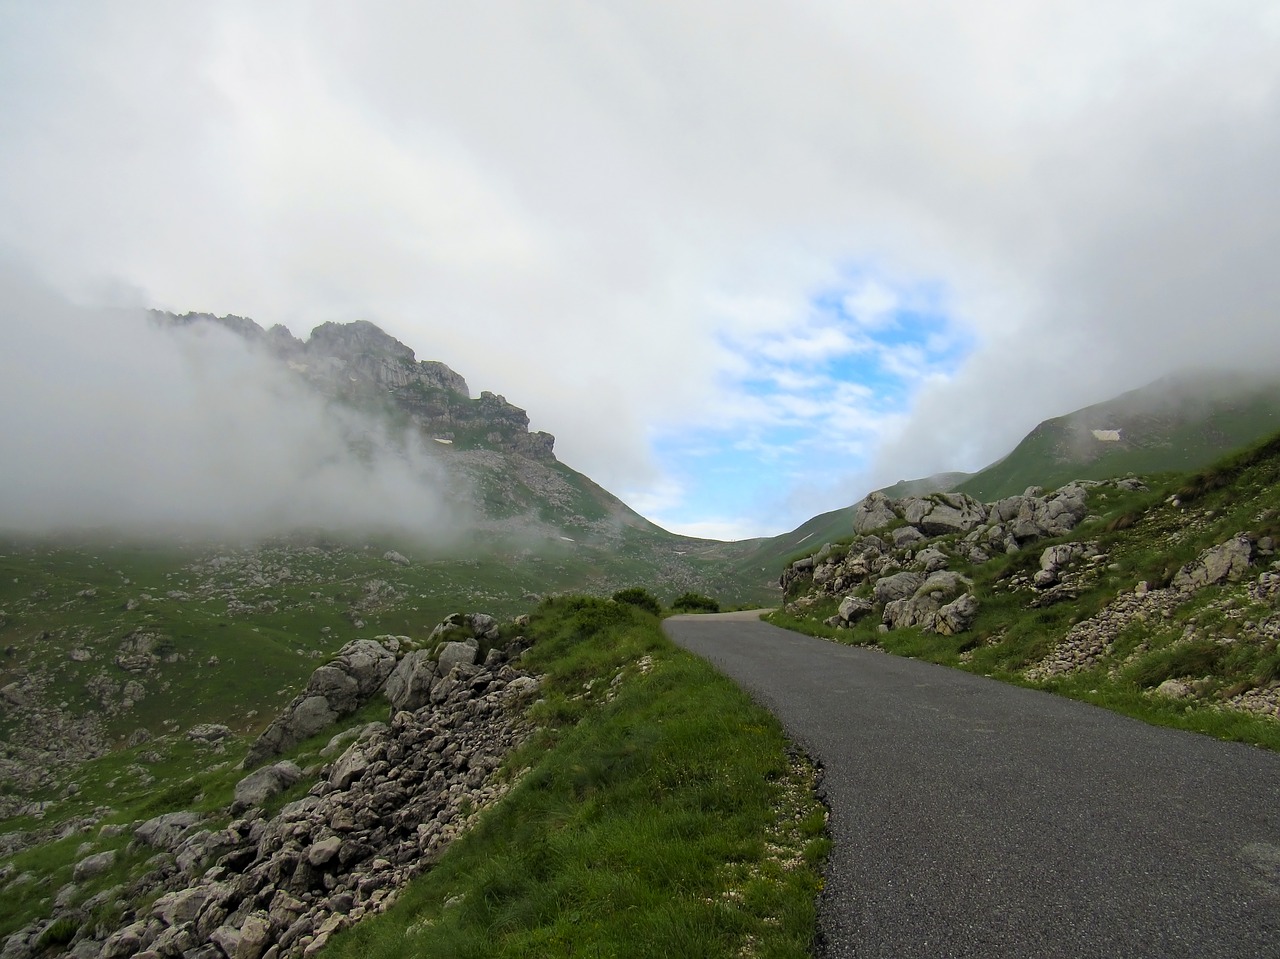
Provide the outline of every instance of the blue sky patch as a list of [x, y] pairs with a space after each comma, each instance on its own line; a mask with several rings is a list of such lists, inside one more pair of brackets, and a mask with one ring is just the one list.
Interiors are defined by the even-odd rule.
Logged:
[[952, 376], [976, 344], [947, 313], [945, 296], [937, 285], [895, 286], [867, 273], [851, 273], [847, 283], [812, 296], [796, 320], [783, 328], [748, 334], [724, 333], [720, 341], [726, 357], [721, 380], [722, 406], [703, 418], [680, 424], [655, 436], [654, 452], [670, 484], [644, 511], [667, 528], [721, 538], [772, 535], [790, 529], [817, 512], [850, 504], [813, 501], [796, 512], [792, 491], [829, 486], [831, 477], [851, 477], [867, 469], [883, 437], [906, 418], [918, 390], [929, 381]]

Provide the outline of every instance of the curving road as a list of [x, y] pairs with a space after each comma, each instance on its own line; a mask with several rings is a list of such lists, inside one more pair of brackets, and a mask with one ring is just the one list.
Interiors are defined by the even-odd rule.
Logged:
[[706, 658], [772, 710], [792, 737], [821, 765], [833, 847], [819, 910], [819, 955], [827, 957], [1196, 957], [1280, 957], [1280, 754], [1139, 723], [1095, 707], [950, 669], [794, 634], [758, 621], [753, 614], [672, 617], [665, 627], [676, 643]]

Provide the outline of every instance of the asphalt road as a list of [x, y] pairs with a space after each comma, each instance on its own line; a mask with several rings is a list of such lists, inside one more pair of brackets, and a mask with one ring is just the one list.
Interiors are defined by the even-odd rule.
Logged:
[[1091, 706], [937, 666], [806, 637], [732, 614], [670, 618], [665, 628], [677, 643], [711, 661], [777, 715], [790, 735], [822, 768], [833, 848], [819, 909], [819, 956], [848, 957], [1280, 957], [1280, 754], [1144, 724]]

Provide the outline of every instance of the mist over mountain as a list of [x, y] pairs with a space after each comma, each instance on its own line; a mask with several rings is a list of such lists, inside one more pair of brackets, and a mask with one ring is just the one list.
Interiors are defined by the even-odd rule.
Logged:
[[153, 533], [167, 530], [208, 531], [224, 536], [266, 535], [302, 526], [354, 531], [385, 529], [432, 537], [452, 536], [468, 522], [465, 495], [449, 494], [451, 480], [416, 432], [350, 403], [334, 402], [253, 338], [212, 322], [168, 322], [139, 310], [102, 310], [79, 306], [8, 274], [0, 279], [0, 313], [9, 346], [0, 357], [0, 431], [7, 447], [0, 468], [0, 527], [22, 530], [110, 527]]

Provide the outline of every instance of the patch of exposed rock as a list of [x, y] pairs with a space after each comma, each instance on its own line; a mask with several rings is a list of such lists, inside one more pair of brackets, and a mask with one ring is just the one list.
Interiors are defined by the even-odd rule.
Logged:
[[339, 719], [357, 711], [377, 694], [396, 666], [396, 654], [378, 641], [357, 639], [341, 648], [334, 660], [316, 670], [305, 688], [256, 740], [244, 762], [245, 768], [253, 768], [318, 733]]
[[[317, 954], [335, 932], [391, 906], [404, 883], [428, 869], [480, 811], [505, 794], [512, 780], [497, 781], [492, 774], [530, 731], [522, 715], [541, 682], [507, 662], [507, 650], [494, 649], [483, 663], [460, 661], [421, 684], [426, 702], [414, 709], [394, 709], [389, 723], [374, 723], [334, 740], [338, 753], [306, 795], [267, 818], [260, 804], [303, 777], [295, 765], [286, 761], [258, 769], [239, 782], [232, 811], [240, 816], [224, 828], [187, 811], [164, 814], [134, 827], [134, 842], [158, 850], [152, 872], [124, 892], [130, 901], [155, 900], [151, 907], [125, 914], [122, 927], [104, 931], [87, 922], [86, 907], [61, 903], [53, 916], [10, 937], [3, 946], [5, 959], [37, 955], [35, 944], [51, 923], [68, 918], [83, 925], [62, 956], [189, 956], [201, 959], [294, 959]], [[107, 867], [90, 853], [76, 867], [86, 875]], [[519, 641], [507, 649], [518, 655], [525, 646]], [[366, 648], [354, 652], [380, 658]]]
[[[1108, 658], [1116, 637], [1133, 622], [1159, 622], [1173, 618], [1174, 611], [1200, 590], [1208, 586], [1238, 581], [1250, 570], [1255, 546], [1246, 534], [1241, 533], [1224, 542], [1201, 552], [1196, 559], [1177, 570], [1167, 588], [1152, 589], [1143, 581], [1132, 591], [1120, 595], [1095, 615], [1072, 626], [1050, 654], [1024, 672], [1028, 679], [1042, 680], [1093, 667]], [[1058, 560], [1071, 560], [1069, 551], [1042, 557], [1042, 571], [1047, 563], [1059, 571]], [[1273, 574], [1265, 571], [1250, 591], [1256, 596], [1264, 594]], [[1161, 695], [1175, 695], [1181, 691], [1171, 687]], [[1089, 544], [1069, 544], [1085, 547]]]

